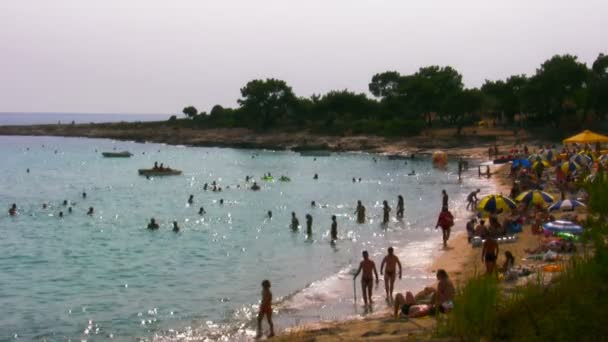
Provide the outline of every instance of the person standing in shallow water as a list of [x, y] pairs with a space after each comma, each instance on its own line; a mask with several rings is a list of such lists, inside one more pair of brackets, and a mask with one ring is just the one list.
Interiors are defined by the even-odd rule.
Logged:
[[396, 271], [397, 265], [399, 268], [399, 279], [403, 278], [402, 277], [402, 267], [400, 261], [397, 256], [394, 255], [393, 247], [388, 247], [388, 255], [383, 258], [381, 265], [380, 274], [383, 275], [384, 266], [386, 265], [385, 275], [384, 278], [385, 284], [386, 298], [389, 302], [393, 300], [393, 294], [394, 284], [396, 277]]
[[294, 231], [298, 230], [299, 226], [299, 221], [296, 216], [295, 212], [292, 212], [292, 216], [290, 228]]
[[312, 235], [312, 225], [313, 219], [311, 215], [309, 214], [307, 214], [306, 217], [306, 227], [307, 225], [306, 232], [308, 237], [311, 237]]
[[383, 224], [387, 224], [389, 221], [389, 216], [391, 209], [386, 200], [384, 200], [383, 203]]
[[357, 223], [361, 224], [365, 222], [365, 208], [362, 204], [360, 200], [358, 200], [356, 209], [354, 213], [357, 217]]
[[399, 219], [402, 219], [404, 215], [404, 200], [401, 194], [398, 197], [398, 201], [396, 213], [396, 217]]
[[176, 233], [180, 231], [180, 227], [178, 225], [177, 221], [173, 221], [173, 232], [177, 232]]
[[372, 295], [373, 284], [374, 276], [375, 274], [376, 286], [379, 282], [379, 280], [375, 264], [370, 258], [369, 260], [369, 255], [367, 251], [363, 251], [362, 254], [363, 258], [357, 271], [354, 276], [354, 279], [363, 271], [361, 279], [361, 286], [363, 295], [364, 303], [366, 307], [373, 304]]
[[444, 190], [446, 189], [442, 190], [442, 208], [444, 208], [444, 206], [447, 210], [448, 206], [448, 196], [446, 190]]
[[332, 215], [332, 221], [330, 233], [332, 241], [333, 242], [337, 241], [338, 237], [337, 226], [336, 216], [334, 215]]
[[257, 322], [257, 332], [256, 337], [261, 339], [262, 335], [262, 323], [264, 316], [266, 316], [270, 331], [268, 338], [274, 337], [274, 327], [272, 319], [272, 293], [270, 290], [271, 286], [270, 281], [264, 280], [261, 285], [262, 285], [261, 302], [258, 315]]
[[450, 211], [449, 211], [447, 207], [443, 207], [438, 219], [437, 223], [435, 228], [441, 227], [442, 231], [443, 243], [444, 248], [447, 247], [447, 242], [450, 236], [451, 228], [454, 224], [454, 218]]

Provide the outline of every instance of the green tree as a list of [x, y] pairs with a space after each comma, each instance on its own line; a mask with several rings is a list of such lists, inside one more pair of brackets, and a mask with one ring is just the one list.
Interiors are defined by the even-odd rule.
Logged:
[[287, 112], [289, 107], [293, 105], [295, 100], [295, 96], [291, 88], [284, 81], [272, 78], [264, 80], [253, 80], [249, 82], [240, 90], [242, 98], [237, 101], [241, 106], [242, 111], [247, 114], [249, 123], [259, 128], [269, 128], [275, 125]]
[[375, 97], [384, 98], [396, 95], [401, 79], [401, 74], [395, 71], [388, 71], [382, 73], [376, 74], [373, 76], [371, 81], [368, 86], [369, 90]]
[[591, 69], [590, 100], [590, 104], [601, 119], [604, 119], [608, 113], [608, 55], [600, 54], [594, 62]]
[[197, 109], [193, 106], [188, 106], [183, 109], [183, 114], [187, 115], [185, 116], [187, 117], [192, 119], [192, 118], [196, 117], [198, 113]]
[[490, 81], [486, 80], [481, 89], [484, 96], [484, 101], [487, 109], [495, 114], [496, 117], [500, 117], [505, 119], [509, 122], [513, 122], [514, 116], [522, 111], [522, 90], [526, 87], [528, 80], [525, 75], [516, 75], [510, 77], [505, 81], [500, 80], [496, 81]]

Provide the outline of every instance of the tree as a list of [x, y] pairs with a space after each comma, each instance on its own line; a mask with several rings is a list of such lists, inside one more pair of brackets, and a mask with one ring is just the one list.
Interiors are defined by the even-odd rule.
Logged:
[[494, 112], [496, 116], [504, 117], [507, 121], [512, 122], [516, 114], [521, 113], [522, 107], [522, 90], [526, 87], [528, 80], [525, 75], [516, 75], [510, 77], [505, 81], [500, 80], [496, 81], [490, 81], [486, 80], [481, 89], [482, 92], [485, 97], [485, 104], [490, 111]]
[[608, 111], [608, 55], [600, 54], [593, 63], [591, 71], [590, 98], [590, 105], [593, 107], [600, 118], [605, 118]]
[[196, 116], [198, 113], [197, 109], [193, 106], [188, 106], [183, 109], [183, 113], [187, 116], [186, 117], [193, 119], [192, 118], [196, 117]]
[[275, 125], [287, 112], [289, 107], [292, 106], [295, 100], [295, 96], [292, 90], [284, 81], [270, 78], [265, 80], [253, 80], [249, 82], [240, 90], [242, 98], [238, 100], [243, 112], [247, 114], [250, 123], [260, 128], [269, 128]]
[[395, 95], [398, 89], [401, 78], [400, 72], [392, 71], [387, 71], [387, 72], [376, 74], [372, 77], [371, 83], [369, 83], [368, 87], [370, 92], [376, 97], [383, 98], [389, 97]]

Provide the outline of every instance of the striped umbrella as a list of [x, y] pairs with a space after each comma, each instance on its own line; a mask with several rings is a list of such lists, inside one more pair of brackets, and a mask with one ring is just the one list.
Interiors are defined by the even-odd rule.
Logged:
[[531, 167], [531, 164], [529, 160], [525, 159], [514, 159], [512, 162], [512, 168], [520, 167], [529, 168]]
[[586, 205], [579, 201], [575, 200], [563, 200], [555, 203], [551, 205], [548, 209], [550, 211], [571, 211], [579, 207], [586, 207], [584, 206]]
[[550, 204], [554, 202], [554, 198], [549, 194], [545, 192], [538, 190], [531, 190], [520, 193], [515, 200], [519, 202], [523, 202], [529, 205], [531, 204], [534, 205], [540, 204], [545, 205]]
[[598, 160], [602, 163], [604, 163], [608, 162], [608, 154], [604, 154], [600, 156]]
[[500, 195], [488, 195], [481, 199], [478, 205], [477, 210], [481, 212], [490, 213], [495, 213], [500, 210], [507, 211], [514, 209], [517, 205], [513, 200], [508, 197]]
[[584, 154], [574, 154], [570, 159], [571, 162], [574, 162], [580, 165], [588, 165], [592, 162], [592, 158]]
[[554, 233], [561, 233], [582, 234], [582, 227], [570, 221], [560, 220], [553, 221], [543, 224], [543, 228], [547, 231]]
[[564, 162], [561, 166], [562, 170], [566, 173], [571, 173], [580, 169], [581, 167], [578, 163], [571, 161], [566, 161], [568, 162]]

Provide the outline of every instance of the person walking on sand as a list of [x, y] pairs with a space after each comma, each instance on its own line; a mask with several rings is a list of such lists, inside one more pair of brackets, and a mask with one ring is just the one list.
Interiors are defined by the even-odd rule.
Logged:
[[257, 322], [257, 332], [256, 337], [261, 339], [262, 335], [262, 322], [265, 315], [270, 329], [270, 333], [267, 338], [270, 338], [274, 336], [274, 327], [272, 319], [272, 292], [270, 291], [271, 285], [270, 280], [264, 280], [261, 284], [262, 288], [261, 297], [261, 302], [258, 315]]
[[448, 196], [446, 190], [442, 190], [442, 207], [448, 208]]
[[362, 271], [361, 283], [362, 291], [363, 295], [364, 303], [367, 308], [369, 302], [370, 307], [373, 303], [372, 296], [372, 292], [374, 276], [375, 274], [376, 286], [379, 282], [379, 280], [375, 264], [370, 258], [369, 260], [369, 255], [367, 251], [362, 252], [363, 259], [360, 263], [359, 267], [357, 271], [354, 276], [354, 280]]
[[450, 236], [451, 227], [454, 225], [454, 220], [453, 216], [446, 206], [444, 206], [440, 214], [435, 228], [441, 227], [443, 236], [443, 244], [444, 248], [447, 247], [447, 242]]
[[404, 215], [404, 200], [402, 196], [403, 195], [398, 195], [398, 201], [396, 213], [396, 217], [399, 219], [402, 219]]
[[389, 220], [389, 216], [391, 209], [386, 200], [384, 200], [383, 203], [383, 224], [388, 224]]
[[388, 255], [383, 258], [381, 265], [380, 273], [382, 276], [384, 269], [385, 264], [386, 268], [384, 277], [386, 296], [386, 300], [390, 303], [393, 299], [393, 294], [394, 284], [396, 277], [396, 266], [400, 267], [399, 268], [399, 279], [403, 278], [402, 277], [402, 267], [400, 261], [397, 256], [394, 255], [393, 247], [388, 247]]
[[491, 275], [495, 270], [497, 257], [499, 252], [499, 248], [498, 244], [492, 236], [487, 236], [483, 244], [482, 252], [481, 257], [483, 263], [484, 261], [486, 268], [486, 274]]
[[356, 209], [354, 213], [357, 217], [357, 223], [361, 224], [365, 222], [365, 208], [362, 204], [360, 200], [358, 200]]
[[331, 218], [332, 220], [332, 221], [330, 233], [332, 242], [333, 242], [337, 241], [338, 237], [337, 227], [336, 216], [334, 215], [333, 214]]

